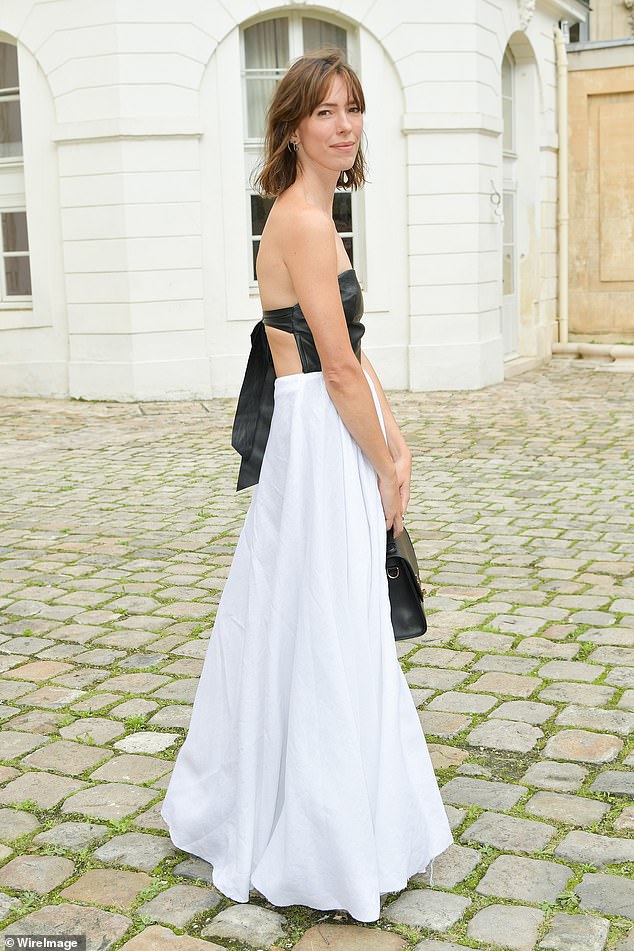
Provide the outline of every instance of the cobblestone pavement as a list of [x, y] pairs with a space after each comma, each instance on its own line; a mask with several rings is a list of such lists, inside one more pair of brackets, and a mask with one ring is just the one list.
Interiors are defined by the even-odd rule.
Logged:
[[415, 477], [408, 521], [428, 591], [429, 634], [397, 645], [431, 751], [456, 841], [435, 863], [433, 889], [424, 873], [410, 880], [405, 891], [384, 896], [381, 921], [363, 926], [335, 910], [326, 914], [299, 906], [275, 909], [256, 891], [247, 905], [231, 902], [210, 885], [210, 866], [173, 849], [158, 812], [174, 756], [182, 741], [210, 628], [251, 492], [235, 493], [238, 457], [229, 445], [234, 400], [170, 404], [129, 404], [0, 399], [0, 748], [0, 916], [5, 934], [88, 933], [88, 949], [299, 949], [303, 951], [454, 951], [459, 948], [634, 950], [634, 546], [631, 511], [634, 387], [631, 374], [602, 372], [582, 363], [560, 362], [478, 393], [392, 394], [392, 404], [415, 453]]

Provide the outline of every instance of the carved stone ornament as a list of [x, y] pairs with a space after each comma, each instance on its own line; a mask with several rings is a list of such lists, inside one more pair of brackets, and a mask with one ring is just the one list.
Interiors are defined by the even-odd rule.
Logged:
[[[534, 14], [536, 6], [536, 0], [518, 0], [519, 13], [520, 17], [520, 29], [525, 32]], [[625, 2], [634, 2], [634, 0], [625, 0]]]
[[633, 37], [634, 35], [634, 0], [623, 0], [624, 4], [628, 11], [628, 18], [630, 29]]

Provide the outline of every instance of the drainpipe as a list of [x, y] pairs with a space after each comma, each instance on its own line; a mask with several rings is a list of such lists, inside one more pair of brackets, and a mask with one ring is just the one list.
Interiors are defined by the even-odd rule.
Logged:
[[554, 30], [557, 76], [557, 97], [558, 107], [557, 116], [558, 138], [558, 220], [559, 273], [558, 288], [558, 338], [560, 344], [566, 344], [568, 340], [568, 319], [569, 309], [568, 286], [569, 278], [568, 255], [568, 226], [569, 218], [568, 195], [568, 72], [566, 46], [563, 33], [558, 25]]

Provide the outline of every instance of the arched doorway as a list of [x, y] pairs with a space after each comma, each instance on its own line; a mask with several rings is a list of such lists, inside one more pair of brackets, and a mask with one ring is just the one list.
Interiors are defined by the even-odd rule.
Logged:
[[505, 361], [516, 357], [542, 355], [543, 345], [541, 329], [543, 297], [541, 282], [541, 256], [542, 250], [540, 181], [545, 178], [539, 139], [539, 91], [536, 61], [532, 47], [525, 34], [520, 32], [510, 38], [502, 58], [500, 87], [503, 130], [501, 146], [503, 227], [502, 242], [502, 327]]
[[502, 306], [502, 329], [504, 348], [505, 359], [518, 355], [519, 339], [519, 298], [516, 225], [517, 221], [517, 133], [516, 128], [517, 116], [515, 86], [516, 82], [515, 69], [515, 58], [508, 46], [502, 59], [501, 80], [503, 126], [502, 144], [503, 152], [503, 239], [502, 286], [503, 299]]

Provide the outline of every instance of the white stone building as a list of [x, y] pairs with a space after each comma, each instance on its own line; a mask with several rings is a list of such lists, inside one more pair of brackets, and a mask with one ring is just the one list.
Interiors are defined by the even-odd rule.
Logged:
[[418, 390], [480, 387], [503, 379], [505, 362], [515, 357], [547, 358], [555, 332], [557, 284], [557, 184], [556, 77], [553, 29], [559, 20], [586, 21], [587, 5], [578, 0], [323, 0], [319, 3], [257, 0], [1, 0], [0, 11], [0, 394], [127, 400], [197, 398], [237, 394], [245, 365], [250, 330], [261, 314], [253, 263], [266, 206], [248, 185], [258, 155], [264, 108], [277, 78], [302, 51], [326, 44], [341, 45], [360, 76], [368, 102], [365, 121], [371, 182], [359, 193], [336, 196], [337, 221], [365, 293], [365, 346], [386, 387]]

